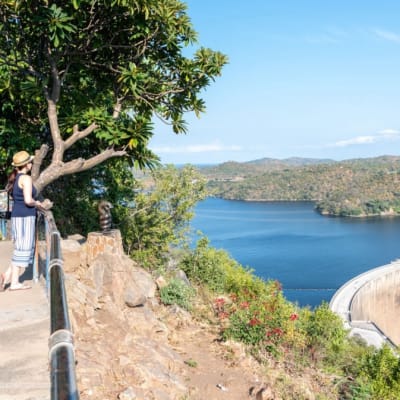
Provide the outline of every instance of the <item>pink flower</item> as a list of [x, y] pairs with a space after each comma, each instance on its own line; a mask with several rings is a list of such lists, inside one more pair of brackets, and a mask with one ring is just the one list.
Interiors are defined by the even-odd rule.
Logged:
[[218, 313], [218, 317], [222, 320], [223, 319], [225, 319], [229, 317], [229, 313], [225, 312], [226, 311], [222, 311]]
[[219, 298], [215, 299], [215, 304], [218, 306], [223, 306], [225, 303], [225, 299], [223, 298]]

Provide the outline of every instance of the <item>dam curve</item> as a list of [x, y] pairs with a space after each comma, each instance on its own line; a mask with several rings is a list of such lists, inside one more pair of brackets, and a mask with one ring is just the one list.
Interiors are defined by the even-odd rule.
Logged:
[[389, 264], [375, 268], [357, 276], [344, 284], [336, 291], [329, 304], [329, 308], [343, 319], [346, 328], [350, 329], [350, 335], [357, 335], [364, 339], [369, 345], [373, 345], [379, 347], [386, 343], [392, 346], [396, 346], [400, 345], [400, 325], [398, 321], [398, 315], [400, 303], [400, 260], [395, 260]]

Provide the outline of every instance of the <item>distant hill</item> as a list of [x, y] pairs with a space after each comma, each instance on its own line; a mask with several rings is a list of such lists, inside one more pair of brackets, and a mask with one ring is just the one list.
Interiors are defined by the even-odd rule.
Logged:
[[264, 165], [285, 166], [297, 166], [310, 165], [330, 163], [336, 163], [336, 161], [329, 159], [318, 159], [310, 158], [290, 157], [282, 160], [271, 158], [264, 158], [246, 162], [248, 164]]
[[281, 160], [277, 159], [267, 158], [242, 163], [230, 161], [219, 165], [200, 168], [200, 172], [207, 178], [209, 186], [215, 196], [230, 199], [253, 201], [315, 201], [317, 210], [324, 214], [346, 216], [400, 215], [400, 157], [386, 155], [381, 157], [337, 161], [326, 159], [315, 159], [294, 157]]

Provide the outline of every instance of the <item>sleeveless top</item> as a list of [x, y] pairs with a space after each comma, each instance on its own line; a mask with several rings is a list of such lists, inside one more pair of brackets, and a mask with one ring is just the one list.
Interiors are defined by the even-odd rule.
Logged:
[[[13, 202], [13, 206], [11, 214], [11, 217], [21, 217], [36, 216], [36, 206], [27, 206], [24, 201], [23, 191], [18, 185], [19, 178], [24, 174], [17, 174], [14, 184], [12, 192]], [[32, 184], [32, 198], [35, 199], [37, 192], [36, 188]]]

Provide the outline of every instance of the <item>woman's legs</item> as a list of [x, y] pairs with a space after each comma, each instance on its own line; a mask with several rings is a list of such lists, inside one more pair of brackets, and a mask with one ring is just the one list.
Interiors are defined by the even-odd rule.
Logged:
[[17, 287], [18, 287], [19, 283], [19, 278], [20, 276], [23, 272], [24, 268], [15, 266], [12, 266], [11, 281], [10, 289]]
[[12, 259], [11, 274], [11, 283], [10, 290], [17, 289], [26, 288], [19, 283], [19, 276], [23, 273], [25, 268], [32, 262], [32, 257], [35, 241], [35, 217], [18, 217], [14, 218], [11, 218], [12, 226], [12, 234], [14, 242], [14, 251]]

